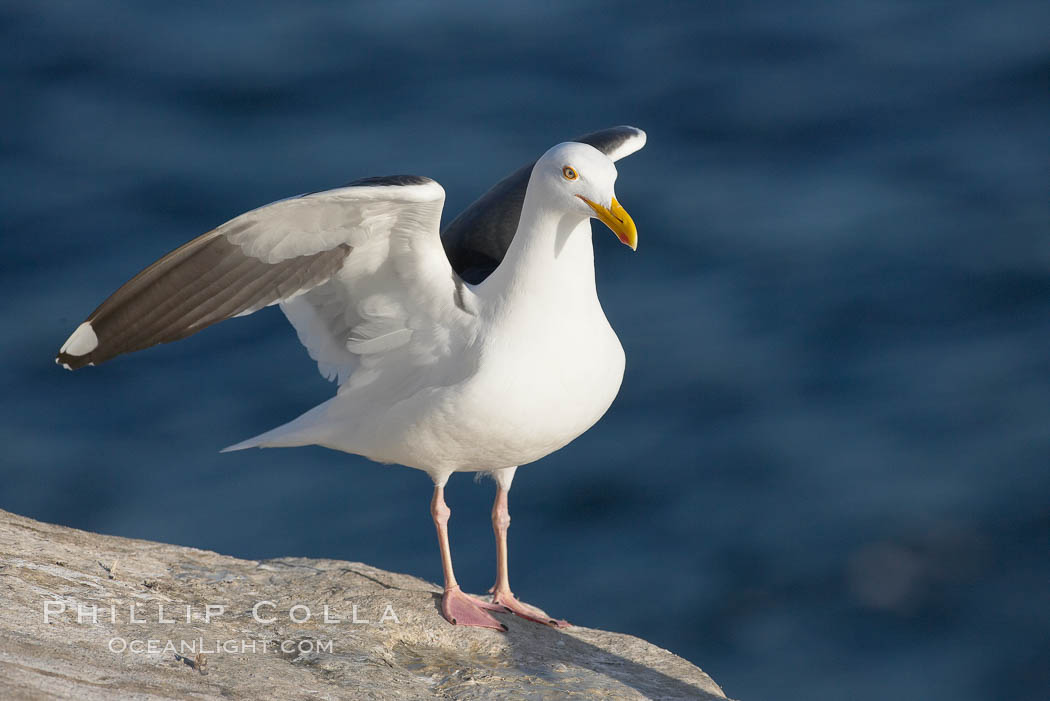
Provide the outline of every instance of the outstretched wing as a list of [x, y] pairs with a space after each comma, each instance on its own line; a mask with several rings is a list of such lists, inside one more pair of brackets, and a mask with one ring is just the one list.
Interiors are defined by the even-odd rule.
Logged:
[[[445, 191], [434, 181], [413, 175], [360, 179], [345, 187], [282, 200], [243, 214], [168, 254], [118, 289], [73, 332], [55, 359], [69, 369], [102, 363], [116, 356], [185, 337], [219, 321], [279, 303], [324, 376], [342, 382], [367, 359], [406, 345], [420, 363], [431, 353], [447, 352], [441, 330], [470, 321], [473, 293], [463, 281], [480, 282], [500, 263], [515, 233], [533, 162], [504, 178], [451, 222], [439, 239], [437, 231]], [[638, 150], [646, 144], [644, 131], [623, 125], [577, 138], [617, 160]]]
[[[134, 277], [100, 305], [63, 345], [55, 361], [71, 369], [104, 362], [120, 354], [183, 338], [219, 321], [281, 302], [287, 311], [300, 308], [296, 302], [318, 288], [318, 308], [310, 307], [314, 327], [289, 315], [313, 357], [334, 363], [327, 372], [345, 378], [362, 356], [408, 343], [415, 327], [456, 322], [435, 316], [465, 314], [463, 282], [454, 275], [437, 235], [445, 193], [436, 181], [414, 176], [362, 179], [342, 188], [282, 200], [241, 215], [173, 251]], [[337, 300], [346, 307], [337, 314], [325, 308], [324, 299]]]
[[[529, 179], [535, 162], [531, 162], [514, 172], [499, 182], [455, 218], [442, 233], [443, 245], [454, 269], [467, 281], [474, 284], [479, 283], [500, 264], [516, 231]], [[646, 144], [646, 135], [642, 130], [629, 126], [618, 126], [585, 135], [572, 140], [593, 146], [615, 161], [640, 150]]]

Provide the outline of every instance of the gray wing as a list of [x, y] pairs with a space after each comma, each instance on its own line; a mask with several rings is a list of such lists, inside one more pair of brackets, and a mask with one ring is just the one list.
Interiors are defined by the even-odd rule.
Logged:
[[[520, 168], [499, 182], [455, 218], [442, 232], [442, 242], [453, 269], [467, 282], [477, 284], [486, 278], [501, 262], [516, 231], [529, 178], [535, 161]], [[593, 146], [615, 161], [633, 153], [645, 146], [646, 136], [642, 130], [629, 126], [618, 126], [585, 135], [572, 140]]]
[[[392, 237], [399, 234], [424, 239], [431, 235], [438, 252], [437, 227], [445, 191], [432, 179], [410, 176], [358, 180], [342, 188], [285, 199], [241, 215], [173, 251], [142, 271], [103, 302], [74, 332], [59, 351], [55, 361], [70, 369], [97, 364], [123, 354], [183, 338], [221, 320], [251, 313], [271, 304], [289, 302], [329, 281], [344, 269], [349, 256], [370, 260], [374, 269], [389, 259], [394, 267], [444, 265], [447, 272], [436, 275], [452, 287], [455, 283], [443, 254], [433, 261], [419, 253], [418, 260], [398, 261], [389, 249]], [[415, 245], [426, 252], [425, 241]]]

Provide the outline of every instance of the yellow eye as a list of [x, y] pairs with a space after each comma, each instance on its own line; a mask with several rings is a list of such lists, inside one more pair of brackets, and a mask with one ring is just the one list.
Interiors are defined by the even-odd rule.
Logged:
[[566, 179], [571, 181], [578, 179], [578, 175], [576, 171], [572, 168], [568, 166], [564, 166], [562, 171], [563, 175]]

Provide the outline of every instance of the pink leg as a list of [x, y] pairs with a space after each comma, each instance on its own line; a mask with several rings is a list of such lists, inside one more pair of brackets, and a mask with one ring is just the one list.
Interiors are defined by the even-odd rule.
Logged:
[[571, 625], [566, 621], [552, 618], [541, 610], [517, 600], [511, 591], [509, 586], [507, 532], [509, 528], [510, 520], [508, 505], [508, 492], [501, 484], [498, 488], [492, 512], [492, 520], [497, 546], [497, 580], [492, 590], [493, 596], [493, 603], [501, 605], [518, 616], [555, 627], [567, 627]]
[[443, 486], [435, 486], [431, 507], [431, 512], [436, 528], [441, 553], [445, 587], [442, 603], [442, 611], [444, 618], [454, 625], [463, 625], [490, 628], [506, 632], [507, 628], [482, 609], [505, 611], [504, 607], [481, 601], [462, 592], [455, 578], [452, 566], [447, 526], [450, 515], [450, 510], [445, 503], [443, 495]]

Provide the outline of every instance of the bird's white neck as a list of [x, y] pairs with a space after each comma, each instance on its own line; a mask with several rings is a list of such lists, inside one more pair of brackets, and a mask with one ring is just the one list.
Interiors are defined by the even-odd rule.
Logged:
[[566, 213], [539, 206], [531, 192], [526, 195], [517, 231], [501, 264], [478, 288], [479, 295], [495, 300], [501, 305], [516, 306], [522, 303], [531, 305], [557, 302], [561, 307], [597, 303], [594, 272], [592, 237], [589, 218], [575, 213]]

